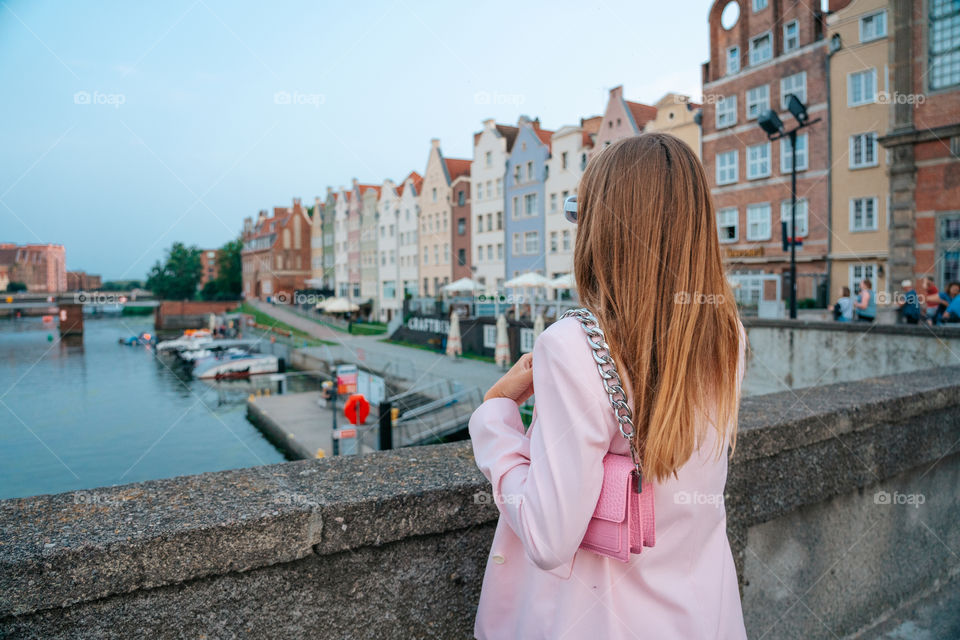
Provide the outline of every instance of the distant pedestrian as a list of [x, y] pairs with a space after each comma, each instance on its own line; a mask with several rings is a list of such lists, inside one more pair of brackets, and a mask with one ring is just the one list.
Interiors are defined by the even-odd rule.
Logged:
[[949, 283], [946, 289], [946, 295], [940, 296], [948, 299], [945, 309], [942, 314], [942, 321], [945, 323], [960, 323], [960, 282], [954, 281]]
[[857, 320], [867, 322], [874, 322], [876, 317], [876, 296], [872, 289], [872, 283], [870, 279], [865, 278], [859, 282], [859, 295], [858, 299], [854, 304]]
[[853, 318], [853, 302], [850, 296], [850, 288], [845, 286], [842, 289], [842, 295], [837, 301], [834, 306], [834, 320], [841, 322], [851, 322]]
[[924, 304], [926, 309], [925, 321], [930, 324], [936, 324], [939, 319], [940, 311], [941, 299], [939, 295], [939, 291], [931, 277], [926, 276], [920, 279], [920, 287], [919, 289], [921, 300]]
[[900, 320], [909, 324], [918, 324], [921, 315], [917, 292], [915, 290], [911, 280], [903, 280], [901, 283], [901, 288], [903, 292], [903, 301], [899, 308]]

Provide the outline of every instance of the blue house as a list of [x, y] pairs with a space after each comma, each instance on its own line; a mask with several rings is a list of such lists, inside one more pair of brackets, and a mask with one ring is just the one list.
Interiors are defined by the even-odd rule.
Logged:
[[528, 272], [546, 273], [545, 256], [545, 183], [551, 140], [553, 132], [541, 129], [539, 119], [532, 120], [522, 115], [518, 124], [518, 133], [507, 160], [505, 182], [505, 274], [508, 281], [518, 275]]

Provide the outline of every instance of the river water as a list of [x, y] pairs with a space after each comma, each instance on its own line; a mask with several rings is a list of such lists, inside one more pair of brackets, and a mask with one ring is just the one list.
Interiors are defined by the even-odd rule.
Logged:
[[39, 317], [16, 320], [0, 318], [0, 499], [68, 491], [168, 477], [281, 462], [284, 456], [246, 419], [245, 401], [252, 388], [242, 381], [212, 384], [192, 379], [177, 367], [156, 358], [148, 348], [118, 345], [118, 339], [152, 330], [152, 317], [86, 318], [83, 346], [68, 346], [58, 340], [56, 326], [45, 327]]

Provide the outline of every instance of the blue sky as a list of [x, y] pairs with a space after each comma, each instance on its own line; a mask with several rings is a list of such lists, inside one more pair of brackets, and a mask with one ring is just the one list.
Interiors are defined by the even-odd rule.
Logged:
[[708, 56], [707, 0], [664, 3], [652, 0], [534, 3], [500, 2], [225, 2], [217, 0], [171, 0], [149, 3], [0, 0], [0, 122], [0, 242], [59, 242], [66, 246], [68, 267], [115, 278], [141, 278], [174, 240], [214, 248], [238, 234], [243, 218], [300, 197], [309, 204], [329, 186], [403, 178], [410, 170], [424, 171], [431, 137], [439, 137], [447, 157], [470, 157], [473, 134], [488, 116], [512, 125], [520, 114], [540, 117], [545, 127], [553, 129], [602, 112], [609, 88], [623, 83], [628, 99], [652, 102], [670, 90], [699, 96], [701, 64]]

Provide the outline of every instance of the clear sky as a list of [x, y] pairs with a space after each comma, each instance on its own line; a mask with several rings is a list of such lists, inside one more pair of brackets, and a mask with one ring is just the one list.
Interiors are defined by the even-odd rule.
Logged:
[[573, 2], [317, 2], [231, 2], [220, 0], [170, 0], [147, 2], [0, 1], [0, 242], [59, 242], [66, 246], [68, 268], [102, 274], [106, 279], [141, 278], [174, 240], [211, 249], [238, 235], [243, 218], [301, 197], [309, 205], [330, 186], [348, 185], [353, 177], [372, 183], [424, 170], [432, 136], [439, 138], [447, 157], [471, 157], [473, 134], [488, 116], [512, 125], [522, 113], [540, 119], [549, 130], [602, 112], [609, 89], [623, 83], [627, 99], [652, 103], [669, 90], [700, 96], [700, 65], [708, 56], [707, 14], [712, 0], [608, 0]]

